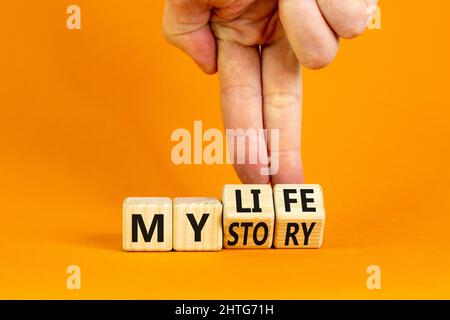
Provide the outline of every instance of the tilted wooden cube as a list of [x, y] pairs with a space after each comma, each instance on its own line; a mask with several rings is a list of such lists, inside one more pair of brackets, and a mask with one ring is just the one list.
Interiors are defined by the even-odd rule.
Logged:
[[224, 248], [268, 248], [272, 247], [275, 215], [274, 212], [272, 190], [270, 185], [225, 185], [223, 191], [223, 202], [224, 210], [223, 214], [224, 244]]
[[275, 186], [274, 191], [274, 197], [276, 221], [275, 226], [274, 244], [275, 248], [317, 248], [322, 247], [325, 221], [325, 213], [322, 189], [320, 185], [298, 184], [300, 185], [280, 184]]
[[175, 198], [173, 203], [174, 209], [174, 213], [173, 217], [174, 221], [173, 229], [174, 235], [173, 248], [177, 251], [217, 251], [222, 249], [222, 240], [223, 236], [222, 223], [222, 204], [218, 199], [212, 198]]
[[126, 251], [170, 251], [172, 248], [172, 201], [170, 198], [140, 197], [131, 197], [125, 199], [123, 205], [123, 249]]

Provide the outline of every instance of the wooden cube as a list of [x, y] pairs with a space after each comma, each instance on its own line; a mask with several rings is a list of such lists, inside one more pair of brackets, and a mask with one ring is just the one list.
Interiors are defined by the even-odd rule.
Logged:
[[323, 238], [325, 221], [325, 214], [322, 189], [320, 185], [304, 184], [293, 185], [285, 184], [275, 185], [274, 192], [275, 214], [276, 216], [274, 242], [275, 248], [320, 248], [323, 242]]
[[222, 204], [218, 199], [212, 198], [174, 198], [174, 222], [173, 229], [174, 235], [173, 248], [177, 251], [216, 251], [222, 249], [222, 240], [223, 236], [222, 223]]
[[224, 211], [223, 215], [224, 243], [224, 248], [268, 248], [272, 247], [275, 215], [274, 211], [272, 190], [270, 185], [225, 185], [223, 191], [223, 200]]
[[126, 251], [170, 251], [172, 248], [172, 200], [169, 198], [159, 198], [131, 197], [125, 199], [123, 205], [123, 249]]

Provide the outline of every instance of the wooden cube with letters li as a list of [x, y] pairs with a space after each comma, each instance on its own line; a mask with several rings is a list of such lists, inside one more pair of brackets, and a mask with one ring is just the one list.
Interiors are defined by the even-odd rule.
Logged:
[[274, 213], [272, 189], [269, 185], [225, 185], [223, 191], [223, 198], [222, 198], [224, 209], [223, 215], [224, 243], [224, 248], [271, 248], [273, 241], [273, 234], [275, 217]]
[[173, 220], [174, 218], [173, 231], [174, 235], [173, 248], [177, 251], [217, 251], [222, 249], [223, 230], [222, 229], [222, 204], [218, 199], [212, 198], [175, 198], [173, 203], [174, 209]]
[[123, 249], [126, 251], [170, 251], [172, 248], [172, 201], [170, 198], [144, 197], [129, 197], [124, 200], [123, 207]]
[[276, 221], [275, 226], [274, 244], [275, 248], [317, 248], [321, 247], [323, 240], [325, 218], [325, 214], [322, 189], [320, 185], [298, 184], [299, 185], [289, 184], [280, 184], [275, 186], [274, 191], [274, 197]]

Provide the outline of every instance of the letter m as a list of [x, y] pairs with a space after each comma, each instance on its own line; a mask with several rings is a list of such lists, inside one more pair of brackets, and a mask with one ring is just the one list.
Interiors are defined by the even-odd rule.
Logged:
[[157, 235], [157, 242], [164, 242], [164, 214], [155, 214], [152, 221], [149, 229], [147, 231], [142, 215], [138, 214], [132, 214], [132, 242], [138, 242], [138, 227], [140, 230], [142, 235], [145, 242], [151, 242], [152, 237], [155, 230], [156, 226], [158, 226]]

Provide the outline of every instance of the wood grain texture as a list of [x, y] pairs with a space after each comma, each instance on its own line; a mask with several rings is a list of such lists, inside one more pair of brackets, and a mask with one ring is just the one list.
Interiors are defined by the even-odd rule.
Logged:
[[173, 231], [174, 235], [173, 248], [177, 251], [217, 251], [222, 249], [222, 240], [223, 236], [222, 223], [222, 204], [218, 199], [212, 198], [175, 198], [173, 203], [174, 211], [174, 216]]
[[270, 186], [265, 184], [259, 185], [233, 185], [229, 184], [224, 186], [222, 199], [224, 208], [223, 218], [224, 240], [224, 248], [246, 248], [250, 249], [257, 248], [270, 248], [273, 242], [274, 222], [275, 218], [274, 211], [272, 190]]
[[323, 200], [323, 194], [321, 186], [316, 184], [302, 184], [292, 185], [280, 184], [275, 186], [274, 191], [275, 214], [276, 216], [274, 240], [274, 248], [321, 248], [323, 241], [324, 230], [325, 224], [325, 212]]
[[[172, 201], [170, 198], [142, 197], [131, 197], [125, 199], [123, 205], [123, 250], [128, 251], [170, 251], [172, 248]], [[145, 225], [143, 230], [137, 226], [137, 241], [133, 241], [132, 237], [133, 223], [132, 215], [140, 216]], [[150, 241], [146, 241], [142, 232], [150, 232], [153, 221], [160, 223], [162, 222], [162, 225], [155, 224]], [[156, 215], [162, 215], [163, 220], [154, 220]], [[164, 235], [158, 235], [162, 228]], [[136, 220], [134, 223], [137, 225]]]

